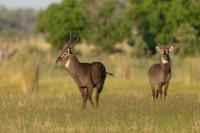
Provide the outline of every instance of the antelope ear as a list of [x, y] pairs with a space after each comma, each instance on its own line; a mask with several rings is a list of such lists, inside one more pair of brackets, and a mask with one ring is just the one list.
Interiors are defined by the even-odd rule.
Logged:
[[161, 52], [161, 48], [158, 46], [156, 46], [156, 50], [159, 52]]
[[168, 48], [169, 52], [173, 52], [175, 48], [174, 45], [170, 45]]

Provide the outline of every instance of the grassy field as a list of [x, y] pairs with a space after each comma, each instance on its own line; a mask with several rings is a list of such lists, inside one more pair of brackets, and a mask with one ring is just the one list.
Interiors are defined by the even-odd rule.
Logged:
[[[97, 109], [92, 108], [89, 101], [85, 110], [81, 109], [82, 101], [79, 91], [67, 72], [62, 68], [64, 67], [54, 65], [54, 59], [41, 63], [40, 74], [40, 79], [38, 92], [30, 93], [24, 93], [21, 82], [20, 74], [26, 65], [22, 64], [13, 67], [14, 61], [4, 63], [0, 68], [0, 132], [5, 133], [36, 133], [49, 132], [56, 133], [73, 132], [90, 133], [98, 132], [103, 133], [108, 132], [119, 133], [123, 132], [138, 133], [155, 133], [176, 132], [187, 133], [189, 132], [196, 133], [200, 132], [200, 68], [199, 57], [182, 59], [176, 57], [172, 57], [173, 63], [173, 76], [169, 88], [167, 100], [165, 101], [160, 100], [153, 102], [148, 84], [147, 71], [148, 67], [154, 62], [157, 62], [158, 58], [156, 57], [152, 59], [136, 59], [125, 56], [117, 55], [106, 59], [103, 55], [99, 59], [82, 57], [81, 55], [81, 60], [85, 61], [92, 60], [101, 60], [106, 64], [108, 71], [112, 72], [116, 75], [114, 77], [108, 76], [103, 90], [100, 97], [100, 107]], [[29, 73], [25, 76], [29, 77]]]

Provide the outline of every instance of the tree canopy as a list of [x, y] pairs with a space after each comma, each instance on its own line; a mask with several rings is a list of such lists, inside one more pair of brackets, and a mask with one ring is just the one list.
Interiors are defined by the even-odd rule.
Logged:
[[58, 49], [62, 48], [64, 42], [69, 36], [71, 31], [75, 39], [76, 35], [79, 30], [81, 31], [81, 37], [89, 43], [95, 44], [100, 48], [109, 51], [113, 51], [115, 44], [122, 41], [126, 40], [135, 47], [139, 49], [139, 53], [134, 55], [141, 56], [144, 54], [154, 54], [156, 42], [159, 42], [163, 45], [168, 45], [170, 38], [169, 39], [171, 33], [175, 41], [179, 43], [181, 46], [180, 54], [189, 55], [200, 53], [199, 43], [200, 39], [200, 1], [194, 0], [141, 0], [100, 0], [102, 1], [94, 0], [64, 0], [60, 3], [51, 5], [45, 10], [40, 13], [37, 20], [37, 30], [41, 32], [45, 33], [48, 41], [52, 44], [54, 48]]

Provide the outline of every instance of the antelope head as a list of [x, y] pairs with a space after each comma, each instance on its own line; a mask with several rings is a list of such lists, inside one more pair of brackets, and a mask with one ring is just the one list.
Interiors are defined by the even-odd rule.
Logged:
[[71, 42], [71, 32], [70, 34], [70, 38], [68, 42], [65, 42], [65, 46], [62, 52], [58, 57], [56, 61], [56, 63], [59, 63], [65, 65], [67, 67], [68, 66], [70, 61], [70, 57], [74, 56], [73, 55], [73, 52], [72, 54], [71, 50], [76, 44], [79, 39], [80, 33], [79, 31], [77, 38], [74, 42]]
[[173, 42], [171, 41], [169, 45], [167, 46], [169, 47], [161, 48], [159, 42], [157, 46], [156, 45], [156, 50], [160, 53], [161, 57], [161, 62], [162, 64], [166, 64], [170, 63], [170, 55], [169, 54], [174, 51], [175, 48]]

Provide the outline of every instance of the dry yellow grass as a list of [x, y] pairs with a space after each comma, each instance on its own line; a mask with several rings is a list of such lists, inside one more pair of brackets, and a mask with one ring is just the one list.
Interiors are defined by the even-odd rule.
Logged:
[[[168, 93], [167, 101], [162, 101], [152, 102], [151, 91], [148, 84], [147, 71], [152, 64], [158, 61], [157, 57], [150, 59], [136, 59], [132, 58], [127, 54], [118, 54], [110, 56], [105, 55], [90, 57], [89, 55], [78, 57], [82, 61], [101, 61], [105, 64], [108, 71], [114, 73], [114, 77], [108, 76], [102, 93], [100, 97], [100, 105], [99, 109], [93, 109], [88, 102], [86, 110], [81, 110], [81, 98], [79, 90], [67, 72], [62, 66], [58, 66], [54, 64], [55, 57], [38, 57], [33, 61], [22, 62], [20, 65], [17, 59], [10, 60], [1, 64], [0, 69], [0, 132], [25, 133], [29, 132], [38, 133], [46, 132], [59, 133], [72, 133], [76, 132], [85, 133], [96, 132], [103, 133], [107, 132], [116, 133], [126, 132], [149, 133], [172, 133], [177, 132], [186, 133], [190, 132], [195, 133], [200, 132], [200, 106], [200, 84], [199, 79], [200, 71], [200, 67], [199, 57], [181, 59], [175, 56], [172, 57], [173, 67], [172, 66], [173, 74]], [[24, 74], [23, 78], [24, 82], [32, 82], [35, 74], [34, 70], [37, 63], [33, 62], [39, 62], [40, 68], [40, 81], [38, 93], [23, 93], [23, 86], [19, 85], [19, 75]], [[16, 63], [14, 68], [12, 63]]]

